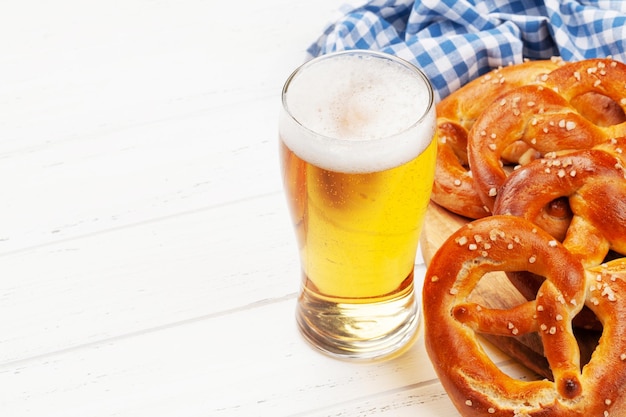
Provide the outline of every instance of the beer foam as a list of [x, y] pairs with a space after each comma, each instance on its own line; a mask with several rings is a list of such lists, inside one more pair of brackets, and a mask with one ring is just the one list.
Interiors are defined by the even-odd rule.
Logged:
[[327, 56], [307, 63], [291, 77], [286, 86], [283, 98], [284, 110], [281, 115], [281, 138], [290, 149], [304, 160], [327, 169], [344, 172], [374, 172], [401, 165], [419, 155], [429, 144], [434, 134], [435, 117], [432, 91], [421, 73], [409, 65], [388, 60], [377, 55], [341, 54], [329, 60]]

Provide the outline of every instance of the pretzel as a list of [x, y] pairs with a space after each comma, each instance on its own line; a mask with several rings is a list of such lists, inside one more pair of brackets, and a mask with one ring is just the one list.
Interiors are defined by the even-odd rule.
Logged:
[[[626, 396], [621, 395], [626, 387], [626, 326], [621, 319], [626, 313], [626, 262], [621, 261], [586, 272], [576, 257], [550, 235], [525, 219], [513, 216], [495, 215], [468, 223], [452, 235], [441, 247], [433, 258], [426, 275], [423, 291], [423, 312], [426, 348], [436, 372], [455, 406], [463, 417], [495, 416], [500, 417], [561, 417], [626, 416]], [[553, 380], [524, 381], [512, 378], [500, 370], [487, 355], [479, 341], [477, 333], [514, 337], [538, 332], [542, 342], [544, 353], [552, 371]], [[495, 309], [467, 301], [483, 275], [490, 272], [526, 270], [546, 277], [535, 299], [507, 309]], [[591, 309], [604, 326], [602, 336], [589, 362], [581, 366], [579, 349], [572, 328], [572, 319], [584, 305]]]
[[[552, 155], [544, 159], [536, 160], [511, 174], [500, 190], [494, 205], [494, 214], [508, 214], [525, 218], [539, 225], [541, 214], [547, 205], [556, 199], [567, 198], [573, 215], [562, 243], [587, 267], [600, 265], [611, 249], [626, 256], [626, 158], [626, 154], [611, 154], [607, 145], [599, 148], [573, 152], [558, 156]], [[611, 140], [616, 150], [626, 149], [626, 137]]]
[[[510, 175], [500, 190], [494, 206], [494, 214], [507, 214], [522, 217], [540, 225], [545, 224], [554, 225], [554, 221], [546, 223], [545, 207], [565, 198], [571, 207], [572, 217], [565, 226], [565, 232], [544, 227], [552, 236], [563, 242], [564, 246], [587, 267], [601, 265], [611, 250], [622, 255], [626, 255], [626, 172], [624, 168], [626, 164], [626, 138], [618, 138], [603, 144], [594, 149], [575, 152], [559, 156], [551, 155], [546, 159], [536, 160]], [[507, 275], [516, 288], [527, 298], [533, 298], [544, 278], [523, 272], [512, 272]], [[599, 329], [598, 323], [588, 311], [584, 311], [575, 321], [576, 326], [593, 329]]]
[[613, 138], [626, 135], [626, 122], [605, 126], [606, 119], [599, 123], [594, 123], [576, 109], [571, 102], [591, 94], [609, 99], [624, 112], [626, 108], [625, 90], [626, 84], [626, 65], [609, 59], [594, 59], [563, 65], [541, 78], [543, 84], [520, 87], [502, 96], [489, 105], [474, 124], [468, 135], [468, 159], [478, 195], [485, 206], [492, 210], [498, 191], [508, 176], [502, 165], [502, 155], [506, 148], [515, 142], [522, 141], [542, 155], [550, 152], [577, 149], [587, 149]]
[[[434, 202], [457, 214], [473, 219], [490, 215], [494, 198], [488, 194], [497, 192], [497, 188], [491, 183], [478, 188], [473, 177], [473, 170], [468, 162], [468, 134], [485, 109], [499, 101], [500, 96], [522, 86], [540, 85], [557, 91], [568, 107], [564, 110], [576, 114], [592, 124], [599, 127], [605, 139], [623, 135], [626, 118], [623, 88], [626, 66], [610, 59], [596, 59], [567, 64], [556, 57], [551, 60], [531, 61], [495, 70], [469, 83], [442, 100], [437, 106], [438, 155], [432, 197]], [[510, 140], [508, 146], [500, 147], [498, 157], [491, 161], [494, 170], [498, 170], [500, 164], [505, 166], [525, 164], [543, 155], [532, 143], [519, 140]], [[495, 107], [492, 116], [493, 123], [500, 123], [501, 109]], [[502, 175], [497, 184], [507, 175]], [[481, 149], [491, 153], [492, 149]], [[513, 114], [519, 110], [513, 108]], [[487, 148], [493, 145], [486, 144]]]
[[[513, 66], [496, 69], [474, 80], [441, 101], [437, 106], [438, 154], [432, 196], [433, 201], [453, 212], [473, 219], [483, 217], [490, 214], [475, 190], [474, 181], [468, 167], [467, 156], [467, 135], [473, 124], [485, 108], [500, 95], [515, 88], [532, 83], [539, 83], [545, 75], [563, 64], [562, 60], [555, 58], [551, 60], [531, 61]], [[517, 161], [526, 152], [527, 146], [508, 149], [513, 159]]]

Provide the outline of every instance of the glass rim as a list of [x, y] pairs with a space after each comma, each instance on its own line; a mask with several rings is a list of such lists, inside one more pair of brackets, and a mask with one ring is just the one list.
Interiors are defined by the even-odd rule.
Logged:
[[434, 90], [432, 84], [427, 76], [419, 67], [405, 59], [392, 54], [380, 51], [361, 49], [350, 49], [346, 50], [331, 52], [317, 56], [305, 62], [295, 69], [288, 77], [283, 86], [281, 94], [281, 103], [283, 109], [290, 119], [300, 127], [319, 139], [331, 141], [338, 141], [342, 142], [346, 140], [340, 138], [323, 134], [312, 129], [305, 125], [293, 115], [287, 101], [288, 90], [293, 80], [303, 71], [320, 61], [344, 55], [365, 55], [374, 57], [378, 59], [385, 59], [401, 65], [416, 75], [423, 81], [428, 93], [428, 103], [421, 115], [412, 123], [404, 129], [389, 135], [377, 138], [369, 139], [368, 142], [375, 142], [387, 140], [396, 136], [400, 136], [417, 127], [427, 118], [435, 105]]

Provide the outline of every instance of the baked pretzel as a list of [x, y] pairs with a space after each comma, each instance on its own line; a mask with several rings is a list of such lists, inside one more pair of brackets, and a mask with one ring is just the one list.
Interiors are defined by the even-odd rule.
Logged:
[[[511, 174], [500, 190], [494, 205], [494, 214], [508, 214], [525, 218], [537, 224], [542, 223], [542, 215], [546, 206], [556, 199], [567, 198], [573, 215], [563, 240], [563, 245], [579, 259], [585, 267], [595, 266], [601, 264], [611, 249], [626, 256], [626, 175], [625, 162], [626, 154], [612, 155], [606, 147], [572, 152], [560, 156], [552, 155], [543, 159], [536, 160]], [[616, 145], [620, 142], [626, 151], [626, 137], [610, 141]], [[623, 149], [620, 145], [615, 149]]]
[[[557, 57], [551, 60], [529, 61], [521, 64], [496, 69], [474, 80], [441, 101], [437, 106], [438, 154], [432, 196], [433, 201], [453, 212], [473, 219], [486, 216], [490, 213], [476, 192], [473, 178], [468, 166], [467, 155], [467, 134], [484, 109], [500, 95], [520, 86], [541, 82], [545, 75], [562, 65], [563, 61]], [[505, 151], [505, 157], [508, 151], [511, 158], [517, 161], [527, 150], [527, 146], [513, 146]]]
[[[587, 267], [601, 265], [611, 250], [626, 257], [626, 159], [626, 138], [617, 138], [590, 150], [578, 151], [558, 156], [550, 155], [544, 159], [534, 161], [510, 175], [501, 188], [494, 207], [494, 214], [507, 214], [522, 217], [539, 225], [549, 225], [544, 229], [557, 239]], [[515, 271], [507, 274], [511, 282], [527, 298], [533, 298], [544, 278], [525, 272]], [[546, 207], [567, 198], [573, 217], [554, 229], [555, 219], [550, 217], [546, 222]], [[586, 309], [576, 318], [575, 326], [599, 330], [599, 325], [593, 316]]]
[[[610, 59], [597, 59], [565, 64], [560, 58], [550, 60], [532, 61], [495, 70], [469, 83], [442, 100], [437, 106], [438, 155], [432, 197], [434, 202], [457, 214], [473, 219], [489, 215], [494, 201], [488, 194], [497, 192], [492, 184], [484, 185], [481, 197], [468, 161], [468, 134], [485, 109], [499, 100], [500, 96], [522, 86], [541, 85], [557, 91], [569, 107], [568, 111], [576, 114], [602, 129], [606, 138], [621, 136], [625, 126], [616, 126], [626, 122], [625, 105], [622, 82], [625, 76], [626, 66]], [[529, 136], [530, 143], [519, 140], [510, 140], [507, 146], [499, 147], [498, 157], [491, 161], [495, 170], [501, 165], [525, 164], [541, 156]], [[493, 111], [493, 123], [498, 124], [503, 113], [501, 108], [496, 107]], [[492, 143], [486, 143], [482, 151], [491, 152]], [[511, 114], [518, 113], [519, 109], [512, 108]], [[536, 139], [543, 140], [543, 132]], [[566, 131], [573, 124], [565, 125]], [[560, 208], [556, 205], [557, 215]]]
[[468, 135], [468, 160], [479, 196], [484, 205], [492, 210], [497, 193], [508, 175], [503, 167], [502, 154], [513, 142], [522, 141], [542, 155], [550, 152], [577, 149], [588, 149], [612, 138], [626, 135], [626, 122], [605, 126], [605, 120], [600, 123], [590, 120], [575, 108], [572, 101], [590, 94], [610, 100], [624, 112], [626, 108], [626, 65], [609, 59], [594, 59], [563, 65], [541, 78], [544, 84], [521, 87], [509, 92], [490, 104], [474, 124]]
[[[620, 262], [586, 272], [576, 257], [550, 235], [522, 217], [496, 215], [473, 221], [455, 232], [441, 247], [432, 259], [426, 275], [423, 291], [423, 312], [426, 348], [437, 374], [455, 406], [463, 417], [498, 416], [559, 417], [626, 416], [626, 396], [622, 395], [626, 385], [626, 326], [621, 319], [626, 313], [626, 263]], [[553, 374], [553, 380], [524, 381], [512, 378], [500, 370], [485, 353], [477, 337], [478, 333], [514, 337], [534, 332], [540, 335], [544, 352]], [[495, 309], [468, 301], [471, 293], [485, 274], [495, 271], [512, 271], [525, 270], [546, 277], [535, 299], [507, 309]], [[582, 366], [577, 341], [572, 331], [572, 319], [584, 305], [591, 309], [604, 326], [602, 336], [589, 362]]]

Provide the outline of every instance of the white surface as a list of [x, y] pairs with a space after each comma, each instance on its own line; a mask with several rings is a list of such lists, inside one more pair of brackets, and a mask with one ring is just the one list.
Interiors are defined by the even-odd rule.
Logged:
[[426, 358], [421, 337], [406, 355], [391, 361], [356, 365], [329, 359], [306, 346], [295, 329], [294, 306], [299, 277], [296, 246], [282, 194], [277, 155], [277, 124], [280, 88], [288, 75], [303, 60], [305, 48], [316, 38], [339, 5], [334, 0], [294, 2], [283, 0], [225, 2], [194, 0], [47, 1], [25, 0], [3, 6], [0, 21], [0, 210], [0, 416], [335, 416], [457, 416]]

